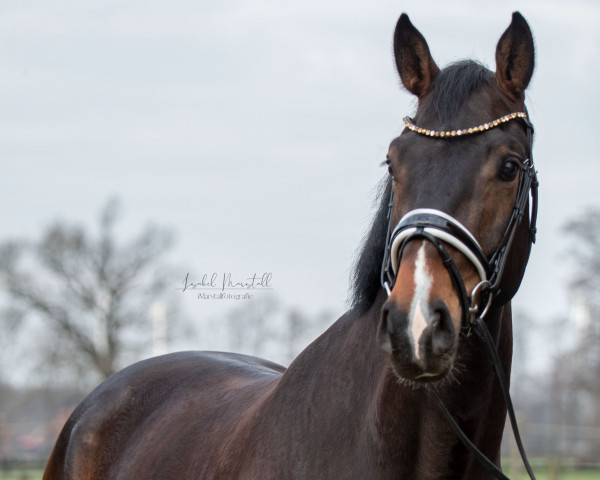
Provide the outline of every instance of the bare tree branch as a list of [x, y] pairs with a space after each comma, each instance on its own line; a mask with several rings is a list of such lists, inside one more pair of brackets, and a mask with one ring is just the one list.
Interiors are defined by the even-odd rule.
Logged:
[[4, 323], [11, 319], [11, 327], [15, 327], [15, 318], [23, 321], [33, 316], [41, 320], [44, 326], [61, 340], [59, 345], [45, 347], [46, 361], [59, 361], [77, 371], [83, 368], [95, 371], [100, 378], [105, 378], [121, 367], [120, 360], [126, 351], [138, 347], [125, 339], [127, 330], [148, 326], [148, 309], [157, 296], [166, 294], [168, 283], [163, 258], [171, 246], [173, 237], [170, 232], [153, 227], [147, 228], [127, 243], [117, 242], [114, 229], [120, 208], [116, 199], [106, 204], [99, 218], [99, 232], [95, 237], [78, 225], [65, 225], [59, 222], [49, 227], [38, 242], [8, 241], [0, 244], [0, 286], [10, 299], [5, 311], [11, 315], [2, 317]]

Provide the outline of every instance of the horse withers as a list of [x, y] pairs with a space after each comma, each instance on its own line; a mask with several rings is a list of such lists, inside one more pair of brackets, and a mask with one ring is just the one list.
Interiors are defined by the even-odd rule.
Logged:
[[204, 352], [182, 352], [146, 360], [122, 370], [97, 387], [73, 412], [57, 441], [44, 474], [44, 480], [89, 479], [289, 479], [486, 479], [494, 477], [463, 443], [437, 404], [436, 396], [480, 453], [499, 466], [500, 446], [507, 408], [485, 350], [472, 327], [484, 320], [505, 373], [510, 371], [512, 349], [511, 300], [522, 280], [535, 230], [534, 205], [528, 206], [536, 184], [531, 155], [531, 130], [523, 97], [533, 72], [534, 52], [530, 28], [517, 12], [497, 44], [495, 73], [473, 61], [459, 62], [439, 70], [425, 40], [403, 13], [394, 32], [395, 60], [402, 84], [419, 100], [414, 118], [405, 118], [405, 128], [391, 144], [387, 158], [389, 174], [382, 183], [380, 205], [355, 264], [351, 308], [286, 368], [245, 355]]

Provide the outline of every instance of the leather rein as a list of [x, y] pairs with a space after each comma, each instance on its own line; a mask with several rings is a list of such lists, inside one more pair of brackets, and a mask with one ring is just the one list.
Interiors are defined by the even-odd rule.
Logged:
[[[538, 182], [532, 156], [533, 126], [524, 112], [515, 112], [488, 123], [462, 130], [438, 131], [417, 127], [409, 117], [404, 118], [405, 127], [410, 131], [433, 138], [454, 138], [483, 132], [513, 120], [523, 121], [526, 129], [529, 149], [527, 160], [519, 165], [520, 171], [517, 195], [512, 213], [499, 246], [489, 258], [485, 255], [476, 239], [466, 227], [447, 213], [432, 209], [418, 209], [408, 212], [392, 230], [393, 191], [390, 198], [385, 252], [381, 272], [381, 283], [389, 296], [394, 285], [403, 251], [408, 242], [416, 238], [426, 239], [435, 246], [449, 274], [459, 299], [462, 313], [461, 334], [467, 336], [474, 333], [483, 345], [496, 373], [505, 402], [516, 443], [527, 471], [531, 479], [535, 479], [521, 440], [509, 391], [508, 382], [500, 362], [493, 338], [484, 320], [499, 289], [508, 253], [518, 226], [526, 214], [530, 215], [529, 236], [530, 245], [535, 243], [538, 195]], [[474, 445], [455, 420], [433, 387], [428, 386], [429, 390], [458, 437], [490, 474], [501, 480], [510, 480], [506, 475]], [[467, 293], [462, 276], [444, 244], [448, 244], [460, 252], [472, 263], [479, 275], [480, 280], [471, 293]], [[531, 213], [526, 210], [531, 195]]]

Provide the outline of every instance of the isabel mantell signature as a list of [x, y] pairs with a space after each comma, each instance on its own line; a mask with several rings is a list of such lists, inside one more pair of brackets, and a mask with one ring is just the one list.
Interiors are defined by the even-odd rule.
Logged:
[[230, 273], [225, 273], [219, 274], [216, 272], [209, 274], [204, 274], [193, 281], [188, 272], [182, 282], [182, 293], [191, 290], [218, 290], [222, 291], [231, 290], [272, 290], [272, 273], [268, 272], [261, 275], [254, 273], [251, 277], [241, 278], [236, 278]]

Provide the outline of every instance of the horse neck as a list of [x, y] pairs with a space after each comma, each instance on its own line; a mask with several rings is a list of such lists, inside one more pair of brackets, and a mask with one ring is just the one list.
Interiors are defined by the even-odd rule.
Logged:
[[[430, 478], [428, 471], [457, 471], [456, 478], [487, 478], [471, 461], [428, 390], [422, 385], [410, 384], [399, 379], [390, 367], [389, 355], [380, 348], [375, 338], [383, 299], [383, 294], [366, 314], [349, 311], [297, 357], [283, 376], [274, 396], [274, 402], [298, 421], [302, 428], [329, 440], [323, 442], [333, 449], [353, 448], [371, 452], [378, 460], [378, 468], [382, 468], [381, 478], [396, 478], [400, 474], [407, 478]], [[453, 378], [436, 386], [442, 399], [467, 434], [490, 459], [498, 460], [506, 408], [490, 365], [481, 346], [473, 335], [462, 339]], [[508, 376], [512, 349], [510, 305], [490, 313], [487, 321]]]

